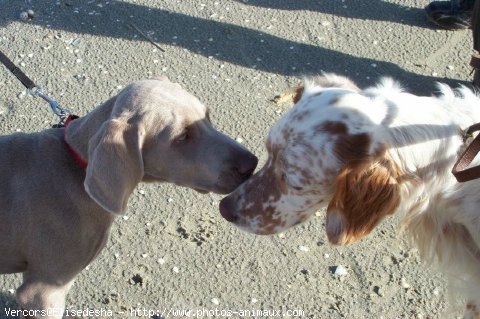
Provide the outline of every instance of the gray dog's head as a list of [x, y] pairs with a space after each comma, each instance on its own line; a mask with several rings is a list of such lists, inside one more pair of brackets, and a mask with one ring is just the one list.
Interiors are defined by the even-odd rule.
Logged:
[[68, 128], [67, 138], [75, 136], [77, 131], [90, 127], [88, 146], [87, 155], [88, 166], [84, 185], [88, 194], [105, 209], [113, 213], [120, 214], [125, 211], [128, 198], [137, 184], [142, 181], [152, 181], [169, 182], [194, 189], [201, 192], [212, 192], [224, 194], [231, 192], [252, 174], [257, 164], [257, 158], [240, 144], [213, 128], [208, 116], [208, 109], [195, 97], [176, 84], [165, 79], [137, 81], [129, 86], [91, 113], [105, 114], [103, 122], [94, 124], [97, 120], [86, 117], [72, 122]]

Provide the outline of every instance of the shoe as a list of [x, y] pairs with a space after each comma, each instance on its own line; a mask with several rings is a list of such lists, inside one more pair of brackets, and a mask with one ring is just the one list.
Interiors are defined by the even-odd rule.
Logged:
[[472, 7], [461, 5], [459, 7], [455, 6], [453, 1], [434, 1], [425, 7], [425, 11], [428, 19], [437, 25], [445, 29], [452, 30], [461, 30], [471, 28]]

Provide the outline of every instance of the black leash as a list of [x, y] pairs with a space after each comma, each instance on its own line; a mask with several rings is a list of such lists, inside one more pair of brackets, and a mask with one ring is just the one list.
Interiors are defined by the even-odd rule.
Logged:
[[12, 74], [16, 76], [19, 81], [29, 90], [32, 90], [36, 85], [30, 78], [17, 67], [16, 66], [9, 58], [0, 51], [0, 61], [10, 70]]
[[42, 90], [41, 86], [37, 85], [2, 52], [0, 50], [0, 61], [27, 89], [28, 93], [35, 97], [40, 97], [49, 103], [53, 113], [58, 116], [60, 120], [58, 124], [53, 127], [64, 127], [66, 120], [70, 114], [69, 111], [60, 107], [58, 102], [52, 98], [45, 92]]

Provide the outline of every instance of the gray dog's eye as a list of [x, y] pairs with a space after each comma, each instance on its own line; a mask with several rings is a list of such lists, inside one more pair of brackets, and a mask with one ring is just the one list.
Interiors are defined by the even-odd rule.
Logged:
[[175, 139], [178, 141], [182, 141], [187, 140], [189, 136], [188, 134], [188, 130], [184, 130], [181, 135], [180, 135]]

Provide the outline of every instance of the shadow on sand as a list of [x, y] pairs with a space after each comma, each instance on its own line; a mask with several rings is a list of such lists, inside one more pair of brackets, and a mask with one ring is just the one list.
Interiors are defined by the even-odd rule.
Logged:
[[[130, 25], [133, 21], [139, 29], [154, 32], [152, 37], [160, 44], [176, 45], [195, 53], [245, 67], [283, 75], [299, 75], [317, 74], [321, 71], [343, 73], [348, 69], [348, 76], [363, 86], [371, 84], [382, 76], [388, 75], [398, 80], [409, 90], [415, 93], [428, 94], [435, 90], [435, 81], [440, 81], [455, 86], [459, 84], [457, 80], [421, 75], [404, 70], [393, 63], [355, 56], [309, 44], [284, 39], [258, 30], [222, 22], [195, 17], [158, 8], [151, 8], [136, 4], [113, 0], [98, 7], [96, 1], [76, 1], [70, 0], [57, 2], [30, 2], [39, 16], [29, 22], [54, 30], [62, 30], [80, 34], [87, 34], [133, 41], [146, 41]], [[346, 0], [347, 9], [339, 10], [339, 1], [325, 1], [321, 4], [305, 0], [286, 1], [250, 0], [244, 5], [263, 6], [279, 9], [315, 10], [362, 19], [398, 21], [407, 18], [425, 23], [423, 18], [417, 17], [419, 12], [381, 1], [376, 1], [379, 9], [374, 12], [370, 10], [359, 10], [359, 6], [366, 6], [370, 0]], [[0, 19], [0, 27], [19, 19], [13, 15], [26, 5], [23, 1], [6, 1], [5, 16]], [[216, 39], [209, 43], [208, 38]], [[377, 68], [372, 68], [372, 64], [376, 64]]]

